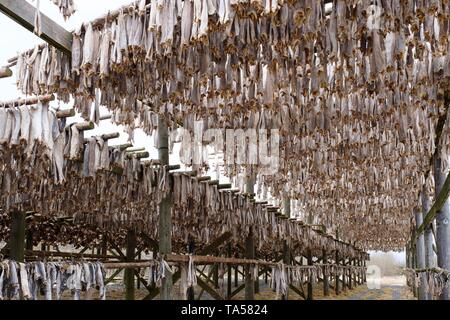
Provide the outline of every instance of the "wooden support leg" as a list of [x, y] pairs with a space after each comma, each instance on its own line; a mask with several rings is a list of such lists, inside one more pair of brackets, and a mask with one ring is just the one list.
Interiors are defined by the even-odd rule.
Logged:
[[[450, 198], [447, 198], [442, 208], [436, 214], [436, 238], [437, 260], [437, 264], [439, 268], [446, 270], [450, 270]], [[440, 158], [440, 152], [438, 151], [434, 159], [434, 169], [435, 191], [436, 197], [440, 194], [444, 186], [448, 170], [441, 171], [441, 165], [442, 161]], [[449, 289], [443, 290], [439, 297], [440, 300], [449, 300]]]
[[[227, 264], [227, 299], [230, 299], [232, 290], [232, 268], [231, 264]], [[232, 248], [230, 242], [227, 246], [227, 256], [230, 257], [231, 257]]]
[[266, 284], [268, 284], [268, 272], [267, 270], [264, 274], [265, 285]]
[[27, 231], [26, 234], [26, 246], [25, 244], [26, 250], [31, 250], [32, 252], [33, 248], [33, 232], [31, 231]]
[[24, 262], [25, 238], [25, 222], [26, 212], [12, 212], [12, 218], [10, 236], [9, 242], [10, 254], [10, 259], [20, 262]]
[[[421, 269], [425, 268], [425, 244], [424, 235], [420, 234], [417, 239], [416, 244], [417, 263], [417, 267]], [[418, 300], [426, 300], [427, 296], [426, 287], [427, 278], [425, 273], [420, 273], [420, 283], [418, 289]], [[422, 225], [423, 219], [422, 211], [420, 209], [416, 209], [415, 214], [416, 224], [417, 228]]]
[[212, 268], [213, 268], [213, 277], [214, 287], [215, 289], [219, 289], [219, 264], [217, 263], [215, 263]]
[[[126, 268], [124, 272], [125, 296], [125, 300], [135, 300], [135, 287], [134, 270], [130, 268]], [[132, 262], [135, 260], [136, 240], [136, 235], [133, 230], [129, 230], [127, 234], [126, 262]]]
[[[187, 292], [187, 300], [195, 300], [195, 290], [193, 286], [192, 287], [188, 287]], [[191, 254], [195, 254], [195, 242], [193, 238], [191, 237], [190, 236], [189, 243], [188, 252]]]
[[[287, 265], [290, 264], [291, 260], [290, 252], [287, 241], [284, 241], [283, 250], [283, 263]], [[281, 298], [283, 300], [288, 300], [289, 298], [289, 288], [284, 296], [283, 294]], [[284, 271], [282, 272], [288, 272], [286, 271], [282, 270]]]
[[[339, 277], [338, 270], [336, 270], [335, 279], [335, 291], [336, 295], [339, 295], [340, 293], [340, 288]], [[336, 251], [335, 256], [335, 264], [338, 265], [339, 265], [339, 253], [340, 252]]]
[[237, 264], [234, 269], [235, 273], [234, 274], [234, 286], [237, 287], [238, 287], [239, 274], [238, 271], [239, 266]]
[[[325, 273], [326, 268], [324, 267], [323, 285], [323, 290], [324, 296], [329, 296], [329, 277]], [[323, 262], [324, 264], [328, 264], [328, 258], [326, 249], [324, 247], [323, 252]]]
[[[348, 275], [349, 289], [352, 290], [353, 288], [353, 284], [352, 273], [350, 269], [348, 272], [349, 277]], [[353, 264], [353, 260], [351, 257], [349, 260], [349, 265], [352, 266]]]
[[[171, 217], [172, 195], [170, 194], [165, 197], [162, 200], [159, 207], [159, 250], [162, 255], [172, 253], [172, 221]], [[163, 116], [160, 116], [158, 123], [158, 151], [160, 163], [164, 166], [169, 165], [169, 156], [168, 131], [167, 124]], [[172, 294], [173, 282], [171, 273], [167, 272], [165, 277], [162, 281], [160, 293], [160, 300], [172, 300]]]
[[[255, 289], [254, 285], [253, 272], [253, 266], [249, 264], [248, 263], [245, 267], [245, 300], [254, 300]], [[246, 239], [246, 258], [249, 259], [254, 259], [254, 248], [255, 250], [253, 235], [252, 230], [250, 230], [249, 234]]]
[[[313, 284], [312, 279], [308, 279], [307, 294], [307, 300], [313, 300]], [[313, 264], [313, 260], [312, 253], [310, 249], [308, 249], [308, 256], [307, 261], [309, 266], [312, 266]]]
[[[255, 280], [255, 284], [254, 282], [255, 288], [255, 294], [258, 294], [260, 291], [259, 281], [259, 277], [258, 276]], [[254, 267], [258, 269], [257, 275], [258, 274], [259, 276], [259, 267], [257, 266]]]

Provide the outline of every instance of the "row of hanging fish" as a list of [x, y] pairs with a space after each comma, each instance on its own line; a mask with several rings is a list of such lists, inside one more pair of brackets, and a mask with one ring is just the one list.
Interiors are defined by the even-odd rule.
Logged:
[[271, 269], [271, 287], [276, 291], [277, 296], [286, 295], [289, 290], [289, 285], [292, 284], [298, 286], [302, 286], [306, 281], [314, 283], [318, 282], [318, 278], [324, 278], [324, 276], [328, 276], [338, 277], [345, 276], [358, 277], [362, 278], [366, 271], [366, 267], [358, 266], [340, 266], [333, 264], [305, 266], [293, 265], [288, 265], [281, 263]]
[[[38, 212], [45, 216], [62, 218], [73, 217], [75, 223], [100, 227], [110, 231], [131, 228], [144, 232], [156, 239], [158, 235], [158, 213], [159, 203], [169, 192], [173, 193], [173, 231], [183, 242], [191, 235], [207, 243], [218, 237], [225, 231], [232, 231], [236, 243], [252, 231], [260, 248], [277, 243], [281, 245], [288, 235], [301, 248], [321, 250], [325, 247], [331, 250], [336, 248], [351, 255], [359, 254], [354, 248], [317, 233], [295, 221], [276, 218], [275, 213], [267, 210], [263, 205], [255, 203], [245, 196], [225, 191], [219, 191], [216, 185], [202, 183], [188, 175], [178, 173], [170, 174], [166, 167], [156, 166], [151, 162], [143, 162], [132, 156], [124, 156], [124, 152], [117, 149], [108, 149], [108, 153], [98, 148], [98, 140], [88, 139], [84, 152], [83, 162], [77, 161], [82, 149], [76, 149], [73, 154], [75, 158], [72, 162], [69, 151], [66, 161], [63, 150], [72, 148], [73, 144], [69, 143], [70, 148], [59, 148], [60, 156], [49, 157], [41, 154], [37, 156], [16, 150], [12, 152], [13, 146], [7, 143], [3, 144], [1, 184], [5, 191], [2, 195], [4, 211], [21, 210]], [[57, 130], [68, 143], [75, 139], [77, 147], [82, 145], [75, 123], [65, 135]], [[58, 157], [62, 159], [64, 179], [53, 179], [55, 162]], [[121, 163], [122, 171], [107, 170], [108, 166], [96, 166], [103, 163], [103, 159], [117, 159], [110, 164]], [[57, 148], [50, 149], [43, 140], [41, 147], [54, 153], [58, 152]], [[102, 148], [108, 148], [106, 141]], [[107, 158], [103, 158], [103, 154], [109, 154]], [[23, 148], [27, 149], [28, 145], [24, 143]]]
[[59, 262], [44, 262], [40, 261], [23, 263], [10, 260], [0, 261], [0, 300], [60, 300], [65, 290], [71, 291], [74, 300], [80, 300], [83, 296], [93, 298], [89, 289], [97, 289], [99, 292], [99, 300], [106, 300], [106, 288], [104, 283], [106, 274], [103, 265], [99, 262], [71, 262], [67, 261]]
[[412, 269], [405, 269], [404, 272], [406, 276], [407, 281], [407, 285], [411, 288], [417, 288], [422, 285], [424, 285], [426, 292], [430, 295], [432, 299], [437, 298], [445, 290], [449, 290], [450, 282], [449, 278], [448, 273], [443, 272], [439, 272], [435, 270], [430, 270], [418, 272]]

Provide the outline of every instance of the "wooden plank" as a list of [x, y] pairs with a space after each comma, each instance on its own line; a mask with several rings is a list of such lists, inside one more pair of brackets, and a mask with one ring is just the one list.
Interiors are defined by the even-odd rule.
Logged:
[[[53, 46], [66, 54], [71, 55], [72, 45], [72, 34], [61, 26], [42, 13], [41, 14], [41, 29], [42, 33], [39, 37]], [[25, 0], [0, 0], [0, 11], [28, 30], [32, 32], [34, 31], [34, 23], [36, 8]]]

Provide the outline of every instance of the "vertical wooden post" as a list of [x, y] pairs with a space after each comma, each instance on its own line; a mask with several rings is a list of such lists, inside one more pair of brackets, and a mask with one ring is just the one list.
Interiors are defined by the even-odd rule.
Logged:
[[[257, 269], [257, 272], [255, 272], [257, 276], [254, 283], [255, 287], [255, 294], [256, 294], [260, 293], [259, 276], [259, 266], [257, 266], [253, 267]], [[255, 248], [255, 254], [256, 253], [256, 249]], [[256, 254], [255, 255], [256, 258]]]
[[238, 270], [239, 266], [237, 264], [234, 269], [235, 270], [234, 281], [234, 286], [237, 287], [238, 287], [239, 275], [239, 268]]
[[[335, 281], [335, 294], [338, 295], [340, 294], [340, 283], [338, 271], [339, 272], [336, 268]], [[336, 250], [335, 255], [335, 263], [338, 268], [339, 265], [339, 252], [340, 251]]]
[[[189, 239], [188, 250], [189, 254], [195, 254], [195, 242], [194, 238], [190, 235], [189, 234]], [[195, 300], [195, 291], [193, 286], [187, 288], [187, 300]]]
[[24, 262], [25, 238], [25, 221], [26, 213], [22, 212], [14, 211], [11, 215], [12, 220], [11, 225], [9, 244], [10, 252], [10, 259], [20, 262]]
[[219, 265], [220, 264], [216, 263], [212, 266], [213, 270], [213, 278], [214, 286], [217, 290], [219, 287]]
[[[416, 245], [412, 244], [411, 252], [410, 252], [412, 260], [411, 261], [412, 269], [416, 269], [417, 268], [416, 261], [416, 253], [415, 246]], [[413, 293], [414, 297], [417, 297], [417, 288], [414, 282], [413, 285]], [[414, 233], [413, 236], [412, 238], [414, 238]]]
[[[253, 270], [254, 266], [248, 264], [244, 266], [245, 270], [245, 300], [254, 300], [255, 288], [253, 276]], [[254, 259], [255, 255], [255, 245], [254, 241], [252, 228], [250, 227], [249, 233], [247, 237], [245, 242], [246, 258], [249, 259]], [[255, 180], [253, 175], [248, 175], [246, 181], [246, 193], [253, 197], [254, 194], [254, 186]]]
[[[324, 296], [329, 296], [329, 279], [327, 274], [326, 273], [327, 267], [324, 266], [323, 269], [323, 290]], [[328, 257], [326, 248], [323, 248], [322, 253], [323, 257], [322, 261], [324, 265], [328, 264]]]
[[[232, 291], [232, 268], [231, 264], [227, 264], [227, 298], [230, 299]], [[227, 256], [231, 258], [232, 256], [232, 250], [231, 243], [228, 243], [227, 248]]]
[[[366, 283], [367, 281], [366, 275], [366, 271], [364, 271], [363, 274], [363, 283]], [[366, 265], [366, 257], [364, 257], [362, 263], [363, 261], [363, 266], [365, 269]]]
[[[431, 268], [435, 266], [434, 259], [433, 242], [432, 225], [430, 224], [425, 228], [424, 233], [425, 258], [425, 268]], [[421, 194], [422, 200], [422, 217], [428, 213], [430, 206], [430, 200], [424, 189]], [[432, 296], [430, 291], [427, 291], [426, 296], [428, 300], [432, 300]]]
[[[285, 240], [283, 244], [283, 263], [287, 265], [291, 265], [291, 260], [290, 249], [288, 244], [288, 240]], [[289, 197], [288, 196], [284, 196], [283, 203], [283, 213], [285, 217], [290, 218], [291, 216], [291, 202]], [[286, 294], [281, 297], [282, 300], [288, 300], [289, 298], [289, 286], [286, 293]], [[287, 270], [283, 270], [283, 272], [287, 272]], [[287, 273], [286, 275], [286, 280], [287, 278]]]
[[[134, 269], [130, 268], [126, 268], [124, 272], [125, 296], [126, 300], [135, 300], [135, 284]], [[127, 234], [127, 238], [126, 257], [127, 262], [132, 262], [134, 261], [136, 246], [136, 233], [132, 230], [128, 230]]]
[[[425, 242], [423, 234], [419, 234], [416, 243], [417, 267], [417, 268], [421, 269], [425, 268]], [[418, 300], [427, 300], [426, 288], [426, 284], [427, 278], [425, 273], [420, 273], [420, 282], [418, 290]], [[416, 207], [415, 212], [416, 229], [420, 227], [423, 221], [423, 217], [421, 209], [417, 208]]]
[[267, 269], [266, 269], [264, 277], [265, 284], [268, 284], [268, 273]]
[[[163, 198], [159, 206], [159, 250], [161, 255], [170, 254], [172, 253], [172, 227], [171, 214], [172, 198], [171, 193]], [[160, 162], [163, 166], [169, 165], [168, 129], [166, 121], [163, 116], [159, 116], [157, 135], [158, 133], [158, 153]], [[172, 289], [173, 285], [172, 280], [172, 275], [170, 272], [166, 272], [166, 277], [162, 281], [160, 293], [160, 300], [172, 300]], [[164, 166], [162, 170], [165, 170]]]
[[[307, 300], [313, 300], [313, 283], [311, 277], [309, 280], [308, 278], [307, 293]], [[313, 258], [311, 249], [308, 249], [307, 254], [307, 262], [309, 266], [312, 266], [313, 264]]]
[[31, 231], [27, 231], [26, 234], [26, 242], [25, 246], [26, 250], [31, 250], [32, 252], [33, 248], [33, 232]]
[[[342, 286], [342, 291], [345, 292], [347, 291], [347, 281], [346, 279], [347, 275], [346, 268], [343, 269]], [[345, 268], [346, 264], [346, 259], [344, 256], [342, 260], [342, 264]]]
[[[244, 266], [245, 272], [245, 300], [254, 300], [255, 289], [253, 275], [253, 268], [254, 267], [249, 264], [248, 264]], [[249, 234], [246, 239], [245, 245], [246, 253], [246, 258], [249, 259], [254, 259], [254, 249], [255, 249], [252, 229], [250, 228]]]
[[[446, 202], [436, 215], [436, 238], [437, 260], [438, 267], [445, 270], [450, 270], [450, 199], [448, 197]], [[448, 170], [441, 171], [442, 160], [440, 158], [440, 150], [439, 146], [434, 158], [434, 170], [435, 190], [436, 198], [442, 190], [446, 177], [446, 173]], [[448, 289], [442, 292], [439, 297], [440, 300], [448, 300], [449, 296]]]
[[[290, 251], [288, 245], [288, 243], [285, 239], [283, 246], [283, 263], [287, 265], [289, 265], [291, 261]], [[289, 286], [286, 293], [286, 294], [281, 297], [282, 300], [288, 300], [289, 298]], [[287, 272], [287, 270], [283, 270], [283, 272]], [[286, 278], [287, 280], [287, 276], [286, 274]]]
[[[432, 231], [431, 224], [425, 228], [424, 234], [425, 250], [425, 266], [426, 268], [430, 268], [434, 267], [434, 261], [433, 240], [433, 236]], [[426, 215], [428, 213], [430, 206], [430, 200], [428, 196], [425, 191], [422, 191], [421, 195], [422, 199], [422, 216]]]

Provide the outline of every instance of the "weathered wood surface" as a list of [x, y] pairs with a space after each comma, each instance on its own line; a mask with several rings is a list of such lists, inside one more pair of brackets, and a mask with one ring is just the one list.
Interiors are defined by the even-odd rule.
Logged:
[[[61, 51], [69, 55], [71, 54], [72, 42], [72, 34], [47, 16], [41, 12], [41, 29], [42, 33], [39, 37]], [[34, 24], [36, 8], [25, 0], [0, 0], [0, 11], [25, 28], [33, 33], [35, 27]]]
[[11, 225], [9, 245], [9, 255], [10, 259], [17, 261], [22, 262], [24, 261], [25, 251], [25, 222], [26, 212], [21, 212], [16, 211], [12, 213], [11, 219], [12, 217]]
[[7, 101], [1, 101], [0, 104], [1, 106], [10, 107], [16, 107], [24, 105], [34, 105], [38, 103], [39, 101], [44, 102], [42, 103], [49, 102], [55, 100], [55, 96], [53, 95], [43, 95], [45, 96], [41, 96], [29, 98], [19, 99]]
[[7, 67], [0, 67], [0, 78], [7, 78], [12, 76], [12, 70]]

